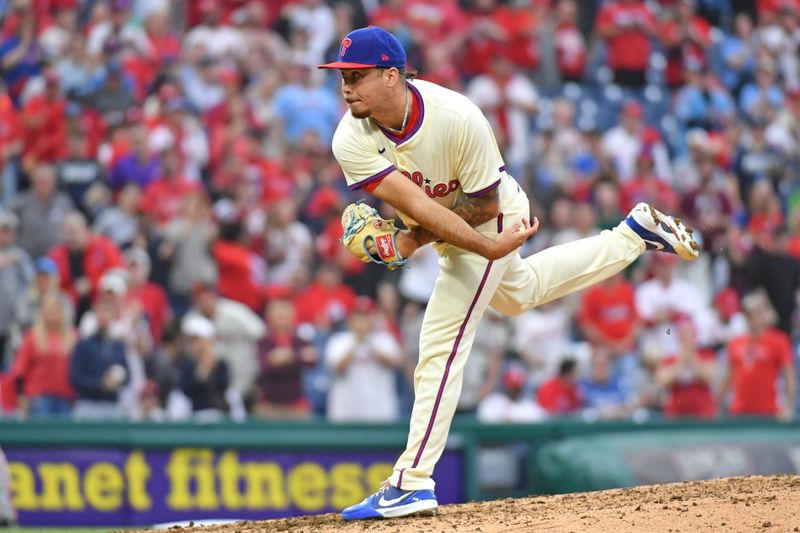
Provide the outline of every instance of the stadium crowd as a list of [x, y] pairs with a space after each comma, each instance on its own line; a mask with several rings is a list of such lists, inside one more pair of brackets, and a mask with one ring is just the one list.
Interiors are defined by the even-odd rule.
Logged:
[[796, 411], [797, 293], [800, 274], [800, 3], [796, 0], [615, 0], [593, 3], [568, 0], [1, 0], [0, 18], [0, 413], [9, 417], [71, 416], [77, 419], [162, 420], [324, 416], [333, 421], [394, 421], [409, 410], [421, 317], [438, 271], [436, 252], [429, 246], [413, 256], [407, 268], [393, 272], [358, 262], [339, 243], [341, 210], [359, 197], [348, 191], [328, 146], [344, 109], [337, 77], [314, 68], [337, 54], [342, 36], [355, 27], [378, 24], [401, 38], [420, 77], [466, 93], [489, 117], [511, 172], [531, 196], [543, 228], [524, 248], [523, 255], [609, 229], [638, 201], [652, 202], [665, 212], [678, 213], [700, 232], [705, 252], [697, 262], [681, 265], [669, 254], [649, 253], [622, 274], [578, 294], [509, 319], [489, 312], [481, 323], [467, 368], [459, 410], [487, 422], [534, 422], [564, 415], [596, 419], [729, 415], [791, 418]]

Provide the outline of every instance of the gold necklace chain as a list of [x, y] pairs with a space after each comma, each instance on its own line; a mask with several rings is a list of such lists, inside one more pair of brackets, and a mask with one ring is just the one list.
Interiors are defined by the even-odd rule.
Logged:
[[397, 133], [402, 133], [405, 129], [407, 122], [409, 114], [410, 107], [409, 92], [407, 87], [405, 93], [406, 99], [405, 110], [403, 119], [401, 127], [399, 130], [383, 125], [382, 127], [392, 132]]

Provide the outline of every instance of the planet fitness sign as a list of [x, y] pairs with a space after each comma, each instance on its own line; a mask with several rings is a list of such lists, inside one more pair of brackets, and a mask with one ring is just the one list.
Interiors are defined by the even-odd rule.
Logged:
[[[149, 525], [167, 521], [210, 519], [261, 519], [334, 512], [359, 501], [375, 490], [390, 474], [395, 456], [390, 452], [267, 452], [194, 448], [179, 448], [163, 450], [71, 449], [11, 449], [5, 449], [10, 464], [13, 503], [18, 512], [20, 525]], [[437, 466], [437, 494], [441, 504], [463, 502], [463, 457], [458, 451], [447, 451]]]

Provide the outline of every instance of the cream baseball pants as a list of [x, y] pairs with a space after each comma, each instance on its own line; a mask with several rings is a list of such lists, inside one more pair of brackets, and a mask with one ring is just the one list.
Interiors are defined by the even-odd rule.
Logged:
[[440, 260], [441, 272], [425, 312], [420, 339], [420, 355], [414, 376], [415, 401], [413, 407], [406, 450], [399, 458], [389, 479], [391, 485], [404, 490], [434, 489], [433, 470], [443, 451], [462, 386], [463, 370], [472, 345], [476, 328], [488, 305], [507, 316], [517, 315], [529, 309], [585, 288], [618, 273], [635, 260], [645, 249], [644, 243], [623, 221], [619, 226], [595, 236], [546, 249], [524, 259], [516, 252], [499, 260], [490, 261], [476, 254], [451, 247]]

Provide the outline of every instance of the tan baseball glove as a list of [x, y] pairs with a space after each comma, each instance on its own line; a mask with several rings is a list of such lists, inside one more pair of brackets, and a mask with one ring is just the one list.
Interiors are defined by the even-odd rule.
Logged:
[[396, 241], [396, 235], [399, 230], [395, 226], [394, 220], [382, 219], [376, 209], [360, 201], [348, 205], [343, 214], [341, 220], [342, 227], [344, 231], [341, 241], [352, 253], [362, 261], [366, 263], [372, 262], [381, 264], [392, 270], [401, 267], [407, 262], [407, 258], [402, 258], [397, 250]]

